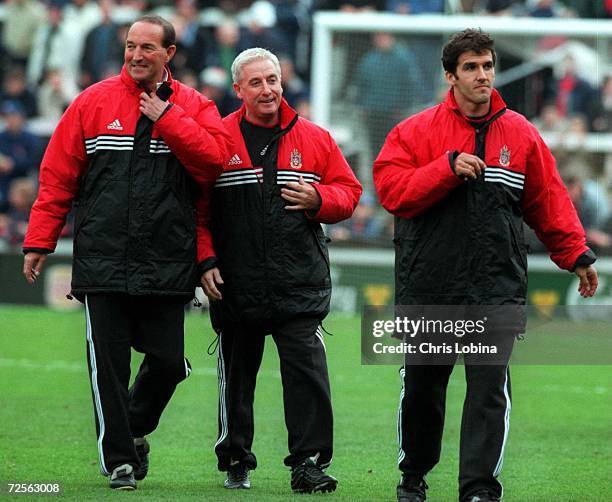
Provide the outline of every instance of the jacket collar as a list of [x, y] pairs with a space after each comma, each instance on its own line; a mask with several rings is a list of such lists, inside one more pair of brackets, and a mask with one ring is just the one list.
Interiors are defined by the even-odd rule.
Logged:
[[[280, 124], [281, 130], [286, 129], [291, 123], [297, 115], [297, 113], [287, 102], [285, 98], [281, 98], [281, 103], [279, 108], [280, 114]], [[239, 124], [246, 115], [246, 107], [244, 102], [241, 107], [237, 112], [238, 116], [238, 122]]]
[[[478, 120], [480, 121], [487, 121], [507, 107], [502, 97], [496, 89], [492, 89], [490, 110], [486, 116]], [[473, 123], [474, 121], [464, 115], [460, 109], [455, 99], [452, 86], [448, 92], [444, 102], [448, 108], [456, 113], [468, 122]]]
[[[138, 95], [144, 91], [140, 84], [131, 77], [127, 71], [125, 64], [122, 67], [120, 75], [121, 80], [128, 89], [132, 94]], [[166, 65], [165, 69], [166, 81], [171, 84], [174, 89], [172, 74], [170, 70]]]

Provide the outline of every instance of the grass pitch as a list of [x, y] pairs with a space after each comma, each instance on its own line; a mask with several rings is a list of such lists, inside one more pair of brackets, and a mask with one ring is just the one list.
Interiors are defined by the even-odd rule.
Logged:
[[[260, 467], [252, 473], [252, 490], [230, 492], [222, 487], [224, 475], [217, 471], [213, 448], [217, 432], [217, 395], [216, 358], [205, 353], [214, 336], [205, 315], [189, 314], [186, 324], [186, 350], [195, 373], [179, 386], [157, 430], [151, 437], [151, 470], [134, 493], [115, 493], [108, 489], [107, 480], [99, 475], [91, 393], [87, 374], [84, 317], [81, 313], [59, 313], [40, 308], [0, 306], [0, 493], [6, 493], [6, 482], [60, 482], [63, 490], [61, 499], [92, 500], [144, 497], [148, 500], [260, 501], [319, 500], [323, 498], [338, 501], [393, 501], [399, 474], [397, 470], [396, 419], [400, 387], [398, 368], [390, 366], [360, 366], [360, 319], [331, 315], [325, 325], [335, 336], [326, 339], [335, 417], [335, 455], [330, 472], [340, 480], [338, 490], [332, 495], [292, 495], [289, 485], [289, 472], [281, 462], [287, 452], [277, 352], [269, 339], [256, 393], [256, 433], [254, 447]], [[510, 433], [502, 475], [506, 501], [612, 501], [612, 389], [609, 366], [517, 366], [512, 367], [513, 403]], [[462, 366], [457, 367], [450, 382], [442, 460], [429, 477], [428, 501], [443, 502], [456, 500], [458, 443], [461, 407], [465, 388]], [[136, 369], [141, 357], [134, 355], [132, 368]]]

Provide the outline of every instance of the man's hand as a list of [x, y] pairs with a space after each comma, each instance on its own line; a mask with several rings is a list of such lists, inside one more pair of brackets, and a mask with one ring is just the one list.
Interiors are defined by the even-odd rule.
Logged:
[[154, 93], [148, 94], [144, 92], [140, 94], [140, 106], [139, 108], [142, 113], [154, 122], [158, 120], [168, 105], [168, 103], [162, 100]]
[[288, 182], [285, 188], [281, 189], [281, 197], [293, 205], [286, 205], [284, 209], [296, 211], [298, 210], [311, 211], [318, 211], [322, 203], [321, 197], [312, 184], [305, 182], [300, 175], [299, 182]]
[[30, 284], [34, 284], [40, 275], [47, 257], [46, 253], [29, 252], [25, 255], [24, 260], [23, 273], [26, 279]]
[[463, 179], [477, 179], [477, 177], [483, 174], [486, 167], [486, 165], [483, 160], [476, 156], [462, 152], [455, 160], [454, 165], [454, 171], [457, 176]]
[[596, 269], [591, 265], [587, 266], [580, 266], [576, 268], [575, 273], [580, 280], [578, 290], [581, 296], [587, 298], [592, 297], [595, 295], [598, 285], [598, 277]]
[[223, 282], [219, 269], [216, 267], [205, 272], [201, 277], [201, 282], [204, 292], [209, 299], [209, 300], [213, 301], [222, 300], [222, 295], [218, 289], [216, 285], [225, 283]]

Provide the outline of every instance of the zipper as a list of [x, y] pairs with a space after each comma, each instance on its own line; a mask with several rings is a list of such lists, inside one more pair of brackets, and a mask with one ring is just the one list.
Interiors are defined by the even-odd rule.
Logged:
[[[268, 278], [268, 248], [267, 244], [268, 222], [267, 216], [272, 214], [273, 201], [274, 195], [274, 187], [276, 183], [276, 177], [278, 166], [278, 153], [275, 161], [270, 166], [266, 166], [264, 158], [268, 153], [271, 146], [290, 131], [296, 123], [298, 119], [298, 115], [296, 114], [286, 128], [282, 129], [272, 136], [272, 137], [260, 152], [262, 168], [262, 203], [263, 213], [262, 224], [263, 242], [262, 247], [264, 258], [263, 257], [264, 267], [264, 277]], [[265, 280], [265, 298], [270, 299], [270, 292], [269, 281]], [[266, 167], [274, 169], [274, 173], [267, 177], [266, 174]], [[274, 185], [268, 186], [269, 182]], [[268, 177], [268, 183], [265, 182]], [[267, 189], [269, 193], [266, 193]]]
[[144, 140], [139, 139], [147, 133], [147, 129], [151, 129], [148, 135], [150, 143], [153, 122], [144, 115], [141, 114], [137, 122], [134, 134], [134, 145], [130, 156], [129, 169], [128, 194], [127, 207], [127, 241], [125, 257], [126, 277], [126, 292], [129, 292], [129, 263], [130, 249], [133, 244], [133, 234], [131, 230], [132, 205], [132, 201], [134, 189], [133, 185], [134, 177], [134, 161], [138, 152], [138, 148]]

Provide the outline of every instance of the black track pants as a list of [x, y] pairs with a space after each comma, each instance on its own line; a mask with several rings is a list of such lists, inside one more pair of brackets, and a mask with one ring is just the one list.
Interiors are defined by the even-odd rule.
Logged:
[[319, 326], [320, 320], [308, 317], [279, 322], [264, 322], [248, 323], [224, 322], [221, 330], [218, 354], [219, 398], [219, 437], [215, 447], [219, 470], [226, 471], [231, 462], [242, 462], [252, 469], [257, 466], [256, 457], [251, 450], [254, 432], [253, 406], [256, 378], [262, 359], [266, 334], [271, 334], [279, 353], [286, 427], [288, 431], [289, 454], [284, 461], [287, 466], [297, 465], [307, 457], [317, 457], [317, 463], [326, 468], [332, 460], [333, 422], [330, 390], [324, 342]]
[[[504, 450], [508, 434], [511, 403], [510, 373], [508, 366], [478, 364], [471, 366], [468, 362], [465, 366], [467, 389], [463, 410], [461, 430], [459, 486], [459, 498], [463, 499], [481, 489], [488, 489], [498, 496], [502, 496], [502, 487], [497, 478], [501, 470]], [[444, 421], [447, 384], [453, 369], [452, 365], [406, 366], [399, 371], [403, 382], [398, 421], [398, 436], [400, 447], [398, 462], [402, 473], [423, 476], [439, 462]]]
[[[88, 294], [85, 299], [87, 330], [87, 354], [95, 413], [101, 471], [106, 475], [110, 474], [116, 466], [128, 463], [137, 468], [139, 463], [132, 439], [149, 434], [157, 427], [161, 414], [169, 401], [178, 383], [186, 378], [191, 370], [188, 362], [184, 357], [184, 301], [166, 297], [144, 297], [115, 294]], [[132, 386], [129, 390], [131, 347], [146, 355]]]

